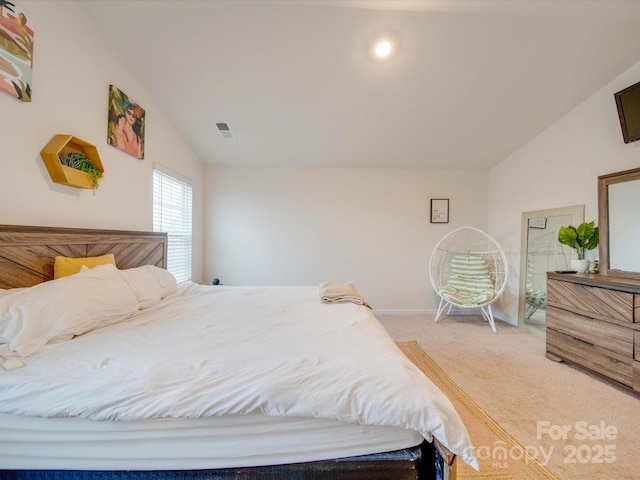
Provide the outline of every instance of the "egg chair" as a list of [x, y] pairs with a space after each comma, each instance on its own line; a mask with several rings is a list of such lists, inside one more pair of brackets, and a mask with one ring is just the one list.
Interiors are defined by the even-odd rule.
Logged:
[[504, 252], [496, 241], [486, 233], [474, 227], [465, 226], [451, 232], [441, 239], [432, 252], [429, 263], [429, 272], [431, 283], [440, 300], [435, 319], [436, 323], [445, 311], [449, 314], [453, 307], [465, 309], [479, 309], [485, 321], [489, 322], [492, 332], [497, 333], [491, 305], [501, 296], [506, 286], [508, 266]]

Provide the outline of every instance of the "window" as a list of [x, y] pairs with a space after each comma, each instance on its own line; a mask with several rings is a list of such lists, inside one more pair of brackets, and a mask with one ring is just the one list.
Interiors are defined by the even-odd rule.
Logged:
[[153, 170], [153, 230], [157, 232], [164, 232], [168, 233], [167, 270], [175, 277], [178, 282], [191, 280], [192, 236], [192, 187], [187, 183], [159, 170]]

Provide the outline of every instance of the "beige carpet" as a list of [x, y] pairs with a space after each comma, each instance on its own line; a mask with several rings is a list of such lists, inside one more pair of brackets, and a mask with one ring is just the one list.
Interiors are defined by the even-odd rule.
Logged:
[[[544, 336], [529, 334], [502, 322], [497, 322], [498, 334], [493, 334], [489, 326], [478, 317], [468, 316], [447, 317], [435, 325], [432, 315], [376, 315], [395, 340], [400, 342], [416, 340], [428, 355], [474, 402], [522, 445], [538, 452], [538, 459], [562, 480], [603, 479], [640, 479], [640, 458], [637, 454], [640, 435], [640, 398], [611, 386], [563, 363], [555, 363], [545, 358]], [[585, 431], [590, 435], [582, 439]], [[542, 448], [547, 461], [541, 455]]]
[[424, 351], [417, 342], [398, 342], [398, 346], [409, 359], [424, 372], [426, 376], [444, 392], [451, 401], [465, 424], [473, 443], [479, 462], [480, 468], [478, 472], [460, 460], [456, 461], [455, 480], [464, 480], [496, 479], [504, 480], [527, 480], [533, 478], [543, 480], [557, 480], [556, 476], [547, 469], [532, 455], [528, 454], [527, 449], [499, 425], [462, 390], [451, 379]]

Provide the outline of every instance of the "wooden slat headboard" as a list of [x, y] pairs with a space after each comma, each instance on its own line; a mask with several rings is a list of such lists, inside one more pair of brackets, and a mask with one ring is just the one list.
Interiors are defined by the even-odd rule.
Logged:
[[111, 253], [115, 256], [117, 267], [123, 269], [149, 264], [166, 269], [167, 233], [103, 230], [28, 226], [0, 225], [0, 288], [13, 288], [30, 286], [53, 279], [53, 270], [54, 258], [59, 255], [73, 257], [97, 256]]

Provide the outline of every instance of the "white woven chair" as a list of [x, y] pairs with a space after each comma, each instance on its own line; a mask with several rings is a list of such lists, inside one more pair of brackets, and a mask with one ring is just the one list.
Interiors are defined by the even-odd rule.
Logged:
[[505, 255], [498, 243], [486, 233], [473, 227], [465, 226], [451, 232], [441, 239], [433, 251], [429, 263], [429, 272], [432, 285], [440, 299], [435, 321], [437, 322], [444, 311], [450, 312], [453, 306], [465, 309], [472, 308], [479, 308], [485, 321], [489, 322], [493, 332], [497, 333], [491, 306], [502, 294], [506, 286], [508, 268]]

